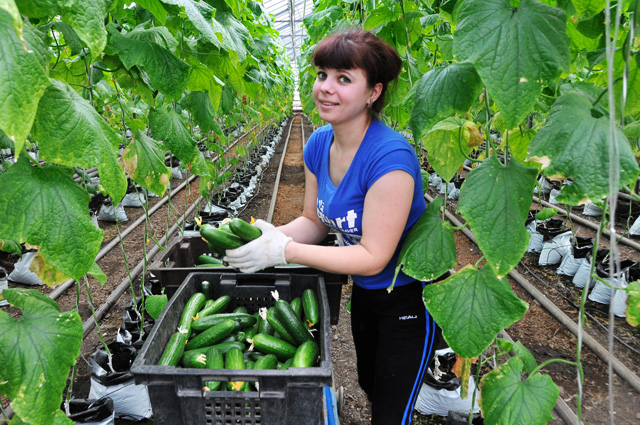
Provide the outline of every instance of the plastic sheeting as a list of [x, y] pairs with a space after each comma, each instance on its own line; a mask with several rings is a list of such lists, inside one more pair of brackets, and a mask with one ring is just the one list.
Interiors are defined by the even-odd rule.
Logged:
[[24, 253], [20, 259], [15, 263], [13, 271], [9, 274], [8, 279], [14, 282], [29, 285], [44, 285], [40, 278], [33, 272], [29, 269], [33, 260], [38, 252], [36, 251], [29, 251], [31, 252]]

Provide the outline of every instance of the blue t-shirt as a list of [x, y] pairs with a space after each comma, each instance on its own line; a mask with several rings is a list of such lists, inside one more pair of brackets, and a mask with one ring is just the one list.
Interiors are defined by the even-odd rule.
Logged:
[[[404, 137], [378, 120], [373, 119], [354, 158], [340, 184], [336, 187], [329, 176], [329, 152], [334, 136], [331, 125], [324, 126], [316, 130], [310, 137], [304, 149], [305, 164], [316, 177], [318, 185], [317, 214], [321, 221], [342, 234], [345, 245], [359, 244], [362, 236], [362, 219], [365, 197], [369, 188], [382, 176], [394, 170], [404, 170], [414, 178], [414, 194], [409, 216], [399, 243], [390, 261], [382, 272], [373, 276], [351, 276], [356, 284], [367, 289], [379, 289], [386, 288], [391, 284], [402, 245], [413, 224], [417, 221], [426, 208], [422, 190], [422, 181], [419, 162], [412, 147]], [[416, 280], [400, 272], [394, 286], [401, 286]]]

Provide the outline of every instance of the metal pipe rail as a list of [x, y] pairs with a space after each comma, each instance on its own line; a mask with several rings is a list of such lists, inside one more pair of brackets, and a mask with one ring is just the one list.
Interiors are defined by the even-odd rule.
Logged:
[[283, 152], [280, 159], [279, 166], [277, 172], [273, 191], [267, 217], [267, 222], [271, 223], [275, 207], [278, 190], [279, 183], [283, 166], [284, 160], [287, 150], [289, 140], [295, 117], [292, 117], [290, 123], [288, 132], [283, 149]]

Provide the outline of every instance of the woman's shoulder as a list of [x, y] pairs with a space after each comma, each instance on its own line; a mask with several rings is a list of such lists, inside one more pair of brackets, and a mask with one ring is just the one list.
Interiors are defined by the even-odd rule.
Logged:
[[376, 120], [371, 123], [373, 131], [372, 137], [373, 136], [377, 146], [376, 149], [381, 149], [386, 151], [400, 149], [407, 149], [413, 152], [413, 148], [406, 138], [401, 134], [388, 126], [381, 121]]

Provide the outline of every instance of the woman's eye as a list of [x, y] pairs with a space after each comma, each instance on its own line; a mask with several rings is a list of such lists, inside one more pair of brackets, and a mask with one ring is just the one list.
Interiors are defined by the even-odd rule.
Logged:
[[320, 72], [317, 73], [317, 78], [321, 80], [322, 80], [326, 79], [326, 75], [325, 73], [320, 71]]
[[349, 78], [345, 76], [341, 76], [340, 78], [339, 76], [339, 81], [342, 83], [349, 83], [351, 82]]

